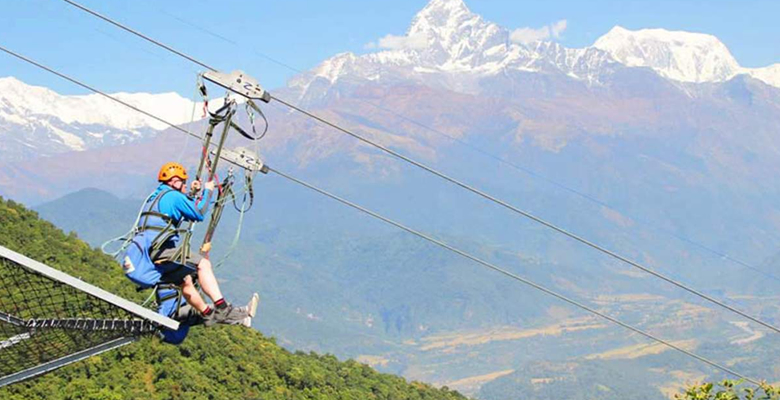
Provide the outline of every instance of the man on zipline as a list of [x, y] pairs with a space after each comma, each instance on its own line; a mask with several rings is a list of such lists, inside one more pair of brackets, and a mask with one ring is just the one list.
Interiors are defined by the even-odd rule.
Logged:
[[[136, 233], [124, 256], [123, 265], [126, 276], [141, 287], [151, 287], [160, 283], [173, 284], [181, 287], [182, 295], [188, 304], [199, 313], [204, 325], [211, 326], [218, 323], [250, 326], [256, 310], [258, 298], [256, 293], [245, 307], [234, 307], [225, 301], [213, 272], [211, 262], [199, 254], [190, 251], [188, 243], [179, 236], [187, 230], [179, 226], [184, 222], [202, 222], [208, 206], [209, 193], [215, 189], [214, 181], [205, 183], [202, 189], [199, 181], [192, 182], [191, 188], [193, 193], [203, 190], [198, 203], [186, 194], [188, 174], [180, 163], [171, 162], [163, 165], [158, 174], [159, 187], [148, 197], [139, 218]], [[195, 284], [194, 278], [198, 281], [203, 291], [213, 302], [213, 308], [206, 303]], [[172, 307], [160, 307], [167, 310]]]

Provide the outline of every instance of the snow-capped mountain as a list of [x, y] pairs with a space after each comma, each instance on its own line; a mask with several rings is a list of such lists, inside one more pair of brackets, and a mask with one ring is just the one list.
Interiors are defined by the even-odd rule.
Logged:
[[659, 29], [646, 29], [633, 31], [617, 26], [597, 40], [593, 46], [610, 54], [614, 59], [627, 66], [634, 67], [650, 67], [664, 77], [683, 82], [718, 82], [727, 80], [739, 73], [741, 68], [726, 46], [714, 36], [705, 34]]
[[[100, 146], [125, 143], [153, 135], [157, 131], [167, 128], [166, 124], [141, 114], [100, 95], [64, 96], [46, 88], [28, 85], [12, 77], [0, 78], [0, 130], [2, 157], [4, 161], [23, 158], [30, 155], [48, 155], [71, 150], [83, 150]], [[181, 124], [191, 121], [193, 103], [174, 93], [153, 94], [139, 93], [120, 93], [112, 95], [120, 100], [156, 115], [175, 124]]]
[[663, 77], [674, 81], [698, 83], [726, 81], [740, 74], [748, 74], [770, 85], [780, 87], [780, 66], [758, 69], [742, 68], [722, 42], [712, 35], [657, 29], [632, 31], [617, 26], [596, 41], [594, 45], [580, 49], [570, 49], [552, 41], [512, 42], [512, 31], [487, 21], [470, 11], [463, 0], [431, 0], [427, 6], [416, 15], [405, 36], [395, 37], [391, 35], [370, 47], [385, 47], [381, 51], [360, 55], [343, 53], [325, 61], [311, 71], [290, 80], [289, 87], [297, 91], [302, 99], [324, 96], [328, 88], [337, 83], [365, 80], [390, 82], [408, 79], [466, 92], [478, 91], [480, 79], [512, 71], [563, 75], [590, 85], [598, 84], [617, 66], [650, 68]]
[[724, 43], [714, 36], [706, 34], [681, 31], [671, 31], [663, 29], [647, 29], [631, 31], [617, 25], [609, 32], [597, 40], [593, 46], [606, 52], [614, 59], [628, 67], [649, 67], [665, 78], [677, 81], [698, 83], [726, 81], [742, 74], [748, 75], [769, 85], [780, 88], [780, 63], [764, 68], [742, 68]]
[[[594, 88], [605, 87], [619, 80], [623, 88], [632, 85], [648, 89], [656, 83], [685, 83], [681, 86], [728, 81], [738, 75], [748, 75], [771, 86], [780, 87], [780, 64], [756, 69], [742, 68], [723, 43], [712, 35], [655, 29], [632, 31], [616, 26], [589, 47], [572, 49], [550, 40], [522, 41], [517, 39], [511, 30], [490, 22], [470, 11], [463, 0], [431, 0], [414, 18], [404, 36], [389, 35], [368, 47], [381, 49], [361, 55], [345, 52], [326, 60], [310, 71], [298, 75], [289, 81], [285, 91], [305, 104], [349, 96], [350, 89], [371, 82], [389, 86], [411, 82], [423, 86], [468, 94], [482, 94], [516, 96], [521, 90], [526, 97], [549, 95], [584, 96]], [[0, 86], [0, 162], [129, 142], [153, 135], [167, 126], [98, 95], [63, 96], [45, 88], [27, 85], [13, 78], [1, 78]], [[136, 94], [118, 93], [116, 97], [176, 124], [190, 122], [194, 104], [174, 93], [156, 94]]]
[[481, 77], [495, 75], [507, 70], [560, 73], [584, 80], [596, 79], [596, 72], [602, 70], [606, 64], [614, 63], [607, 53], [595, 48], [569, 49], [552, 42], [512, 43], [510, 31], [493, 23], [487, 22], [480, 16], [471, 12], [462, 0], [433, 0], [417, 14], [404, 37], [397, 38], [391, 49], [359, 56], [352, 53], [343, 53], [327, 60], [314, 69], [291, 80], [288, 87], [301, 91], [301, 97], [311, 96], [310, 89], [320, 89], [339, 80], [366, 79], [374, 81], [381, 80], [409, 79], [427, 82], [432, 78], [439, 80], [441, 85], [460, 90], [471, 91]]
[[751, 69], [743, 69], [743, 72], [772, 86], [779, 87], [780, 89], [780, 64], [775, 64], [768, 67]]

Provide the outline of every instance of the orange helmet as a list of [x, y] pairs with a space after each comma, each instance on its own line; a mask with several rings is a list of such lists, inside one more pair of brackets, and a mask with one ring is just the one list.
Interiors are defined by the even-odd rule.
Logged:
[[188, 176], [185, 168], [180, 164], [176, 162], [170, 162], [163, 165], [159, 171], [158, 176], [158, 182], [166, 182], [174, 177], [178, 177], [183, 180], [187, 180]]

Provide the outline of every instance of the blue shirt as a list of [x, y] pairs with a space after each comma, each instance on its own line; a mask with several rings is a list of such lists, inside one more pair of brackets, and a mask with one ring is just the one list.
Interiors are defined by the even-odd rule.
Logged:
[[[202, 214], [198, 204], [193, 199], [182, 193], [174, 189], [163, 196], [160, 200], [158, 206], [159, 212], [168, 216], [178, 224], [183, 220], [188, 221], [199, 222], [204, 220], [204, 215]], [[150, 202], [157, 198], [158, 195], [164, 191], [173, 189], [164, 183], [161, 183], [149, 199]], [[208, 190], [204, 188], [204, 191], [201, 202], [208, 198]]]

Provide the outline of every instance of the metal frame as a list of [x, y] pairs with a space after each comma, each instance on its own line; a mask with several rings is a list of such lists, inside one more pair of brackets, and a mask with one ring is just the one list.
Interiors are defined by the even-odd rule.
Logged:
[[235, 71], [228, 73], [221, 73], [213, 70], [202, 73], [203, 78], [226, 89], [234, 92], [249, 99], [254, 99], [269, 103], [271, 99], [270, 93], [264, 90], [254, 78], [241, 71]]
[[167, 329], [176, 330], [179, 328], [179, 323], [169, 318], [163, 316], [132, 302], [117, 296], [97, 287], [80, 280], [13, 251], [0, 245], [0, 257], [8, 259], [21, 265], [25, 268], [40, 274], [55, 281], [63, 283], [122, 309], [139, 317], [147, 320]]
[[[221, 158], [235, 165], [245, 169], [251, 172], [258, 171], [267, 174], [268, 170], [261, 159], [255, 153], [248, 149], [239, 147], [234, 149], [223, 149], [221, 155], [220, 153]], [[210, 153], [215, 156], [217, 155], [216, 149], [212, 149]]]
[[27, 332], [0, 341], [0, 350], [6, 349], [14, 346], [22, 342], [31, 338], [33, 333]]
[[130, 337], [125, 337], [110, 341], [100, 345], [42, 364], [32, 368], [9, 375], [0, 378], [0, 387], [15, 383], [38, 376], [62, 367], [85, 359], [126, 345], [134, 342], [138, 338]]
[[26, 321], [22, 319], [12, 315], [4, 312], [0, 310], [0, 322], [2, 322], [17, 326], [24, 327], [26, 326]]

